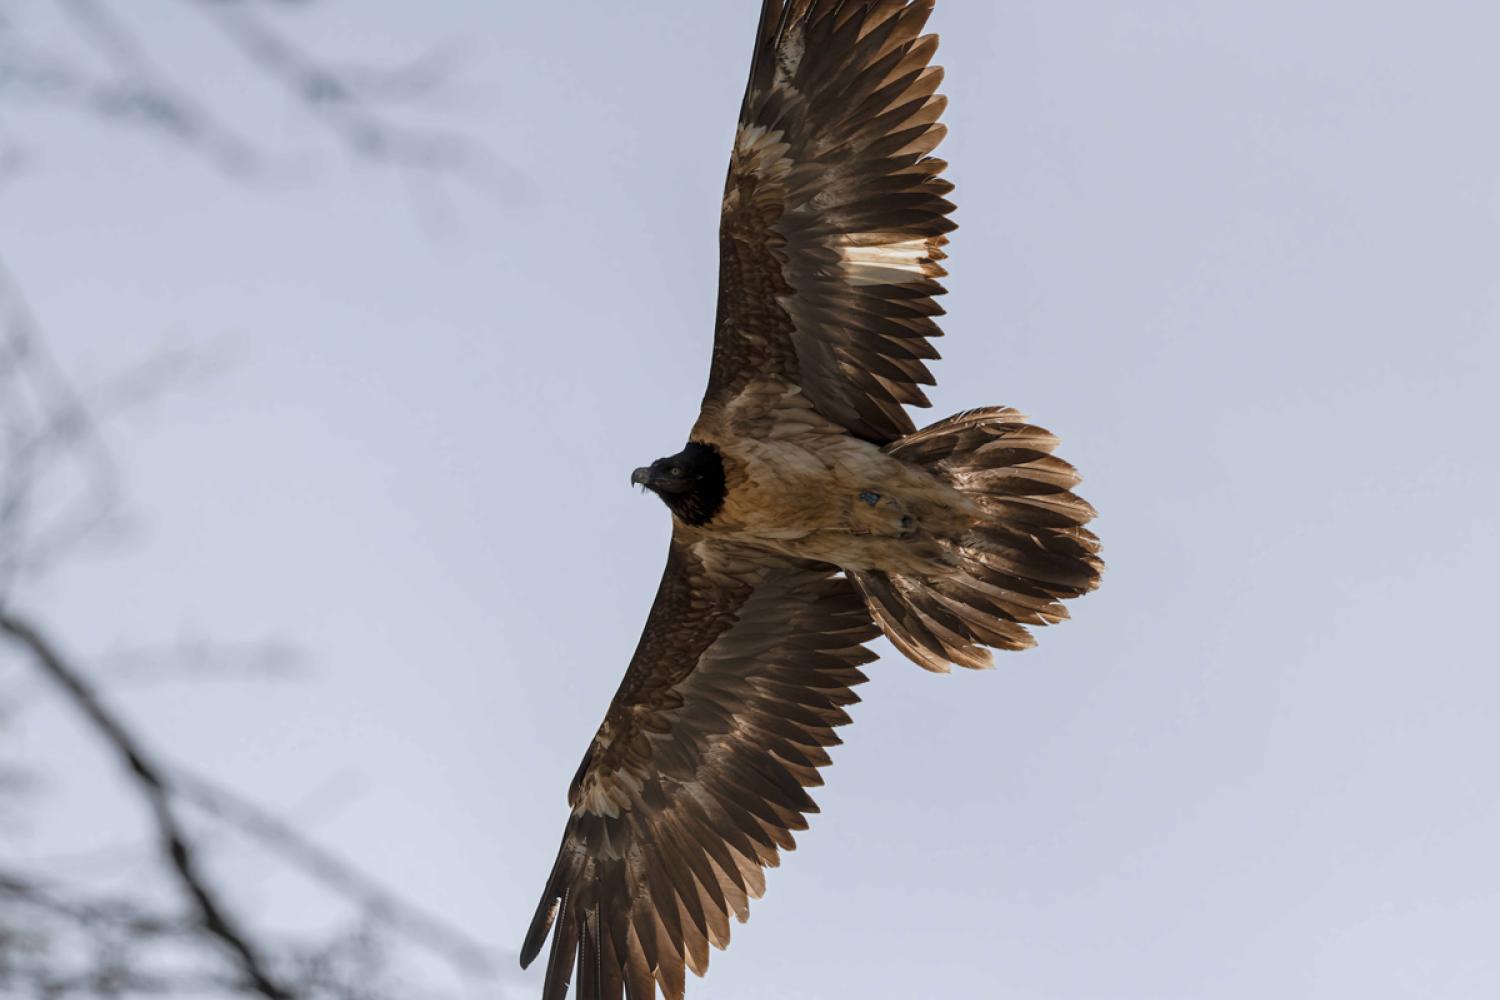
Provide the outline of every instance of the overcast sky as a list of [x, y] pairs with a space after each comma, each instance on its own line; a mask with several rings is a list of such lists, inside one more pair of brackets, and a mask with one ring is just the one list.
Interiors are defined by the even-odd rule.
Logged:
[[[1500, 6], [1455, 1], [941, 2], [931, 25], [942, 34], [957, 220], [933, 419], [976, 404], [1013, 404], [1060, 435], [1097, 508], [1108, 573], [1068, 622], [988, 674], [927, 675], [883, 644], [812, 824], [692, 996], [730, 1000], [976, 996], [1020, 1000], [1499, 997], [1500, 689], [1493, 635], [1500, 467], [1495, 411], [1500, 355], [1500, 136], [1495, 124]], [[299, 680], [120, 690], [115, 697], [158, 746], [303, 821], [318, 839], [499, 948], [517, 947], [558, 847], [568, 782], [633, 649], [663, 563], [669, 515], [626, 484], [631, 468], [681, 447], [705, 382], [715, 296], [717, 203], [759, 2], [343, 3], [293, 21], [309, 43], [346, 56], [395, 54], [454, 39], [465, 57], [447, 111], [514, 168], [499, 198], [351, 164], [278, 106], [215, 80], [224, 57], [193, 23], [151, 8], [174, 68], [226, 112], [311, 155], [305, 177], [245, 187], [162, 142], [51, 115], [5, 119], [35, 155], [0, 192], [0, 249], [70, 370], [84, 383], [167, 345], [201, 345], [229, 357], [231, 370], [114, 425], [109, 436], [132, 490], [135, 536], [34, 591], [29, 602], [82, 655], [186, 636], [294, 641], [310, 671]], [[5, 833], [3, 851], [75, 867], [132, 835], [135, 812], [112, 796], [113, 766], [58, 712], [41, 705], [17, 720], [10, 751], [49, 775], [46, 821]], [[235, 900], [264, 927], [305, 920], [303, 890], [257, 862], [222, 858], [257, 894]], [[537, 969], [503, 996], [539, 992]]]

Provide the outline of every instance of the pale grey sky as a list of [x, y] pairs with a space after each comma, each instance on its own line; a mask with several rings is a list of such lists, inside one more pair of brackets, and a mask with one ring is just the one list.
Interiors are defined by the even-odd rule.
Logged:
[[[1109, 568], [1101, 591], [994, 673], [935, 677], [883, 650], [818, 800], [824, 809], [692, 996], [731, 1000], [978, 996], [1019, 1000], [1469, 999], [1500, 994], [1499, 688], [1491, 631], [1500, 475], [1494, 412], [1500, 357], [1500, 134], [1494, 124], [1500, 8], [1485, 3], [1366, 0], [1139, 3], [939, 0], [958, 222], [933, 419], [975, 404], [1010, 403], [1061, 435], [1096, 507]], [[307, 36], [346, 54], [397, 53], [453, 37], [467, 55], [452, 111], [522, 175], [498, 202], [459, 188], [435, 237], [400, 177], [321, 154], [314, 180], [244, 189], [163, 144], [50, 116], [6, 118], [37, 152], [34, 169], [0, 189], [0, 248], [68, 365], [85, 382], [163, 344], [231, 344], [234, 370], [111, 429], [141, 525], [134, 542], [73, 568], [31, 599], [81, 653], [188, 635], [295, 640], [314, 671], [308, 680], [119, 693], [155, 744], [308, 821], [317, 838], [499, 947], [517, 946], [552, 861], [565, 816], [564, 789], [631, 653], [663, 563], [668, 514], [626, 485], [631, 468], [681, 446], [705, 381], [715, 292], [717, 204], [758, 2], [380, 3], [303, 14]], [[6, 833], [5, 851], [56, 858], [125, 840], [135, 814], [109, 794], [110, 767], [59, 713], [40, 707], [17, 721], [22, 758], [54, 773], [48, 825]], [[243, 907], [265, 926], [306, 919], [302, 891], [267, 872]], [[211, 80], [218, 55], [184, 24], [162, 23], [183, 74]], [[312, 130], [246, 104], [243, 115], [314, 150]]]

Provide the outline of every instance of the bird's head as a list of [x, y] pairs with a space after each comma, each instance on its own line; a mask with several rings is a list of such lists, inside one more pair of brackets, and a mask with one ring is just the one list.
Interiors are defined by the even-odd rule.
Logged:
[[710, 522], [724, 504], [726, 485], [723, 462], [718, 449], [713, 445], [691, 442], [676, 455], [659, 459], [648, 466], [636, 469], [631, 476], [632, 484], [642, 486], [657, 494], [679, 519], [688, 525], [701, 526]]

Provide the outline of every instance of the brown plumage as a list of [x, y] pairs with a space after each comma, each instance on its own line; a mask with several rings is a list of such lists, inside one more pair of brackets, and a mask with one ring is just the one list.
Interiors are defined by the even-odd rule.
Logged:
[[722, 205], [719, 307], [709, 385], [687, 448], [634, 474], [672, 509], [674, 528], [665, 574], [635, 655], [569, 790], [570, 815], [560, 851], [521, 953], [526, 966], [552, 934], [543, 997], [560, 1000], [574, 981], [583, 1000], [683, 996], [686, 970], [705, 973], [711, 948], [728, 945], [730, 915], [740, 920], [815, 805], [803, 789], [817, 784], [871, 654], [863, 645], [883, 632], [908, 657], [929, 670], [988, 666], [991, 650], [1032, 645], [1029, 628], [1066, 618], [1061, 601], [1093, 590], [1102, 567], [1075, 469], [1052, 454], [1056, 439], [1006, 407], [975, 409], [917, 431], [903, 406], [926, 406], [938, 306], [951, 189], [933, 152], [943, 135], [935, 36], [922, 34], [933, 0], [765, 0]]

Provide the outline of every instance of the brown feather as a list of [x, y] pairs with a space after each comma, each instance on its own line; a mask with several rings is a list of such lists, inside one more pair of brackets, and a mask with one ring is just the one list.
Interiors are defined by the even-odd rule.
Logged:
[[902, 652], [927, 669], [942, 671], [951, 663], [973, 668], [991, 665], [985, 646], [1008, 650], [1027, 649], [1036, 642], [1025, 627], [1053, 624], [1069, 617], [1059, 601], [1087, 593], [1097, 586], [1102, 568], [1096, 538], [1084, 525], [1095, 516], [1093, 507], [1070, 491], [1079, 478], [1072, 466], [1050, 454], [1058, 439], [1007, 408], [993, 407], [957, 414], [888, 446], [887, 453], [932, 471], [973, 500], [983, 516], [955, 545], [959, 571], [929, 578], [871, 570], [851, 574], [881, 627]]

